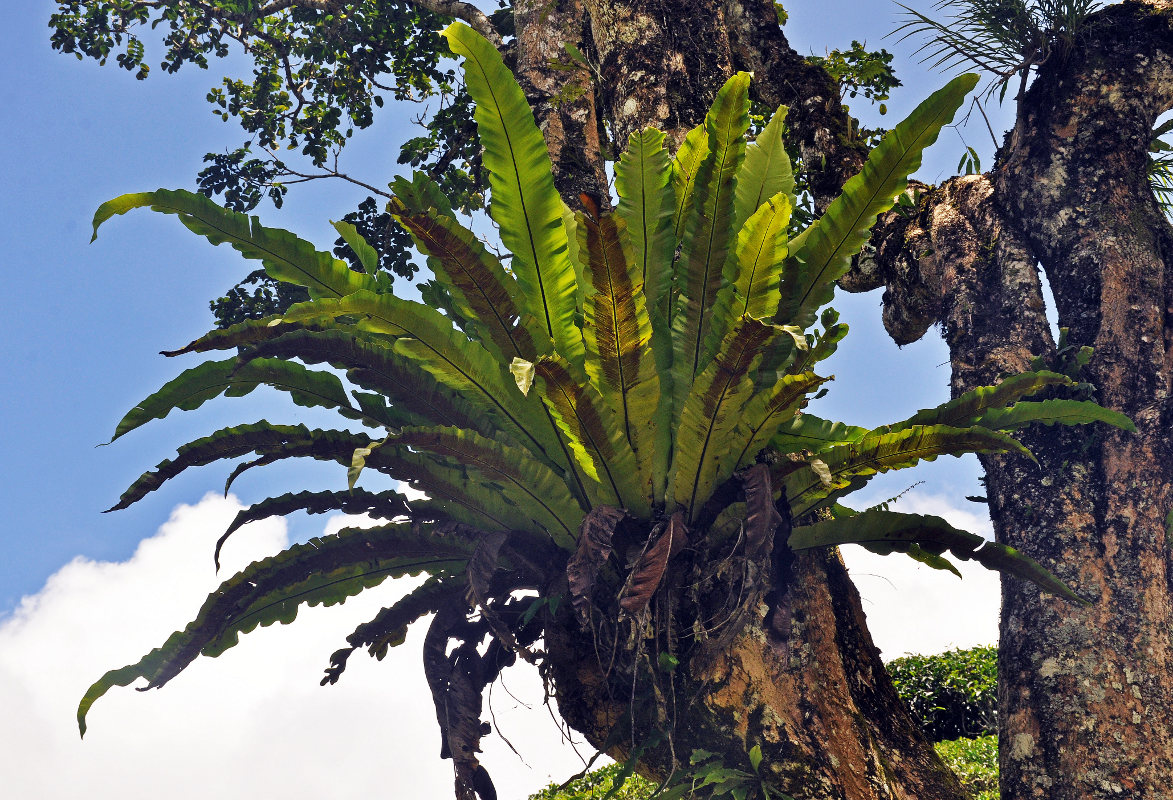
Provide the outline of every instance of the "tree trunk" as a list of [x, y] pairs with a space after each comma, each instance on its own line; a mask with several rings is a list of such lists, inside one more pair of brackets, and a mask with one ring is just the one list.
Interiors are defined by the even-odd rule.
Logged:
[[[704, 765], [742, 772], [734, 778], [753, 792], [757, 779], [787, 795], [806, 800], [873, 798], [924, 800], [967, 797], [956, 777], [940, 760], [896, 694], [866, 628], [859, 597], [836, 553], [786, 555], [778, 572], [760, 583], [721, 580], [747, 566], [726, 564], [720, 577], [702, 568], [720, 561], [698, 556], [692, 570], [681, 570], [645, 613], [615, 626], [597, 617], [584, 627], [567, 612], [545, 630], [551, 676], [561, 716], [596, 746], [621, 762], [632, 755], [633, 742], [639, 747], [640, 773], [659, 781], [679, 776], [698, 750], [714, 754]], [[709, 622], [726, 618], [739, 607], [748, 611], [748, 618], [723, 626]], [[679, 664], [668, 670], [660, 653], [679, 656]], [[763, 758], [756, 772], [749, 753], [757, 746]], [[693, 592], [696, 586], [731, 587], [728, 591]], [[730, 597], [751, 597], [745, 606], [729, 607]]]
[[[782, 544], [771, 565], [743, 565], [747, 575], [762, 573], [763, 581], [731, 580], [744, 591], [732, 608], [736, 620], [715, 632], [701, 621], [727, 618], [730, 595], [696, 596], [687, 587], [730, 584], [729, 575], [684, 575], [669, 592], [662, 586], [651, 609], [635, 617], [617, 615], [584, 626], [567, 608], [547, 625], [548, 668], [562, 716], [598, 747], [623, 760], [638, 746], [642, 772], [662, 780], [688, 764], [694, 750], [713, 752], [722, 766], [754, 775], [749, 753], [756, 746], [762, 750], [761, 779], [774, 790], [808, 800], [960, 800], [966, 796], [955, 776], [941, 762], [898, 698], [867, 631], [859, 598], [837, 554], [792, 556]], [[756, 71], [755, 96], [771, 105], [791, 105], [790, 121], [808, 162], [822, 165], [814, 180], [820, 203], [830, 198], [862, 162], [863, 153], [840, 134], [847, 122], [832, 81], [795, 54], [782, 35], [771, 2], [663, 1], [561, 0], [555, 3], [517, 2], [517, 68], [554, 155], [556, 179], [563, 195], [601, 185], [595, 142], [619, 152], [632, 131], [654, 124], [678, 143], [690, 128], [700, 123], [717, 89], [737, 69]], [[582, 72], [568, 71], [562, 42], [570, 42], [592, 62], [591, 91], [580, 93]], [[600, 139], [576, 138], [598, 114], [594, 129], [608, 132]], [[658, 654], [681, 658], [666, 674]]]
[[1037, 558], [1091, 603], [1086, 608], [1065, 602], [1014, 579], [1004, 580], [999, 662], [1000, 758], [1003, 799], [1168, 798], [1173, 790], [1173, 640], [1173, 570], [1167, 514], [1173, 509], [1173, 447], [1169, 404], [1173, 299], [1173, 234], [1146, 183], [1147, 148], [1157, 116], [1173, 107], [1173, 15], [1167, 3], [1128, 2], [1099, 12], [1083, 28], [1073, 51], [1046, 63], [1021, 102], [1018, 123], [1000, 151], [991, 177], [956, 178], [925, 196], [914, 221], [888, 215], [879, 227], [874, 258], [860, 265], [844, 285], [857, 290], [886, 284], [884, 320], [896, 342], [911, 342], [935, 322], [942, 322], [951, 353], [954, 393], [1028, 367], [1032, 356], [1043, 356], [1054, 366], [1070, 365], [1070, 351], [1058, 353], [1047, 329], [1036, 263], [1045, 269], [1069, 344], [1095, 347], [1094, 357], [1078, 377], [1094, 386], [1094, 400], [1130, 415], [1139, 429], [1135, 434], [1101, 428], [1034, 431], [1023, 438], [1039, 459], [1037, 467], [1017, 456], [984, 457], [989, 501], [997, 539]]

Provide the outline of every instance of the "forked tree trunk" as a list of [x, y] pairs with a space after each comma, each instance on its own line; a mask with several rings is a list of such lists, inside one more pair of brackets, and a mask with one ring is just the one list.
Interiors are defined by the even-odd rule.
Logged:
[[891, 214], [882, 222], [874, 261], [860, 265], [847, 284], [857, 290], [885, 284], [885, 324], [898, 343], [913, 341], [935, 322], [942, 322], [951, 353], [954, 393], [1028, 366], [1033, 355], [1061, 361], [1046, 325], [1036, 263], [1042, 264], [1053, 290], [1060, 326], [1069, 328], [1069, 344], [1095, 347], [1095, 355], [1079, 377], [1095, 386], [1094, 399], [1131, 416], [1139, 430], [1134, 434], [1100, 428], [1034, 431], [1023, 439], [1039, 458], [1038, 467], [1016, 456], [984, 457], [991, 513], [999, 540], [1034, 556], [1091, 603], [1077, 607], [1015, 580], [1004, 581], [999, 661], [1000, 757], [1003, 800], [1159, 799], [1173, 797], [1173, 534], [1173, 451], [1170, 382], [1173, 365], [1173, 234], [1146, 183], [1147, 148], [1157, 116], [1173, 106], [1173, 4], [1128, 2], [1099, 12], [1084, 26], [1074, 51], [1045, 64], [1021, 103], [1018, 124], [1003, 146], [991, 177], [956, 178], [923, 198], [919, 217], [910, 221]]
[[[551, 673], [561, 714], [595, 745], [622, 759], [631, 753], [631, 737], [618, 744], [608, 740], [626, 713], [634, 714], [635, 742], [651, 745], [640, 757], [645, 773], [663, 780], [697, 749], [716, 753], [725, 766], [753, 773], [748, 753], [756, 745], [762, 749], [762, 777], [772, 788], [804, 800], [960, 800], [966, 796], [955, 776], [945, 768], [898, 698], [867, 631], [859, 598], [836, 553], [774, 559], [786, 567], [768, 571], [740, 606], [747, 612], [738, 624], [724, 627], [719, 648], [692, 626], [728, 613], [728, 598], [685, 597], [686, 579], [654, 604], [657, 631], [673, 630], [662, 647], [685, 656], [651, 701], [637, 703], [626, 672], [610, 656], [615, 632], [589, 634], [567, 610], [547, 634]], [[555, 157], [556, 182], [563, 194], [585, 191], [607, 197], [596, 154], [581, 150], [566, 118], [597, 124], [600, 144], [613, 154], [625, 145], [628, 134], [647, 125], [659, 126], [676, 143], [701, 120], [718, 88], [737, 69], [754, 71], [759, 100], [792, 106], [790, 122], [812, 164], [831, 154], [815, 181], [820, 202], [834, 196], [842, 182], [857, 170], [864, 154], [843, 144], [846, 121], [833, 82], [793, 53], [782, 34], [771, 2], [560, 0], [554, 4], [519, 2], [517, 67]], [[642, 658], [657, 671], [656, 638], [626, 623], [619, 626], [629, 660]], [[570, 42], [592, 62], [590, 72], [566, 70], [566, 50], [550, 42]], [[671, 627], [682, 615], [691, 620], [680, 632]], [[658, 743], [651, 738], [658, 729], [672, 734]], [[584, 77], [591, 77], [590, 92], [580, 92]]]

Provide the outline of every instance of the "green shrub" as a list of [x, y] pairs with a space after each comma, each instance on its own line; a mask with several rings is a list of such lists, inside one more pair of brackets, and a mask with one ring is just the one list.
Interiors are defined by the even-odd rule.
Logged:
[[997, 719], [996, 712], [997, 660], [993, 646], [951, 651], [931, 656], [912, 655], [892, 661], [887, 666], [899, 693], [923, 727], [930, 740], [936, 742], [964, 737], [976, 737], [996, 734]]
[[997, 755], [997, 737], [990, 735], [971, 739], [967, 738], [938, 742], [935, 746], [938, 753], [947, 765], [955, 771], [964, 787], [970, 791], [976, 800], [998, 800], [998, 785], [999, 777]]
[[[589, 772], [560, 789], [558, 784], [552, 784], [545, 789], [531, 796], [530, 800], [600, 800], [610, 791], [622, 765], [612, 764]], [[657, 785], [637, 775], [633, 775], [626, 781], [621, 789], [612, 796], [612, 800], [644, 800], [652, 795]]]

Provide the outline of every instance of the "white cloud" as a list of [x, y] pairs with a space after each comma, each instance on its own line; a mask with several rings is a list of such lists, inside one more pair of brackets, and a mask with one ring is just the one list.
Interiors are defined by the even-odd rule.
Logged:
[[[879, 556], [856, 546], [845, 546], [842, 550], [844, 559], [861, 594], [870, 632], [886, 661], [910, 653], [934, 653], [953, 648], [996, 643], [1000, 597], [999, 575], [972, 562], [952, 560], [964, 577], [960, 581], [955, 575], [924, 566], [901, 554]], [[956, 507], [951, 501], [940, 496], [911, 492], [890, 506], [891, 510], [940, 516], [955, 526], [993, 539], [990, 519]]]
[[[351, 630], [405, 590], [389, 583], [332, 608], [303, 608], [295, 624], [257, 630], [218, 659], [200, 659], [160, 691], [141, 693], [116, 687], [92, 708], [86, 741], [79, 741], [74, 721], [77, 700], [103, 671], [133, 662], [187, 622], [218, 580], [211, 563], [212, 544], [241, 506], [211, 494], [195, 506], [183, 506], [124, 563], [73, 560], [53, 575], [42, 590], [0, 623], [0, 766], [6, 796], [44, 800], [157, 796], [175, 800], [388, 796], [404, 799], [451, 797], [450, 762], [440, 762], [438, 730], [419, 662], [422, 629], [380, 663], [357, 652], [337, 686], [318, 686], [329, 656]], [[963, 581], [919, 567], [905, 557], [881, 558], [858, 552], [845, 554], [862, 592], [872, 632], [888, 656], [994, 641], [998, 580], [978, 567]], [[494, 686], [492, 702], [497, 721], [530, 766], [524, 765], [495, 734], [484, 741], [485, 759], [503, 798], [520, 798], [579, 769], [581, 761], [563, 742], [542, 701], [537, 676], [518, 667], [506, 673], [507, 692]], [[225, 574], [288, 544], [282, 520], [267, 520], [240, 530], [224, 549]], [[988, 531], [988, 522], [955, 510], [937, 498], [913, 495], [901, 502], [901, 509], [939, 514], [971, 530]], [[327, 533], [357, 520], [330, 518]]]
[[[126, 562], [108, 563], [76, 559], [53, 575], [39, 594], [27, 598], [0, 626], [0, 768], [6, 797], [43, 799], [164, 797], [175, 800], [387, 796], [405, 799], [451, 797], [451, 763], [439, 760], [439, 733], [419, 661], [422, 629], [380, 663], [357, 652], [337, 686], [318, 686], [330, 653], [344, 644], [344, 636], [405, 590], [388, 583], [332, 608], [302, 609], [295, 624], [259, 629], [217, 659], [200, 659], [161, 690], [144, 693], [116, 687], [92, 708], [85, 742], [79, 740], [74, 720], [77, 701], [94, 680], [108, 669], [132, 663], [188, 621], [218, 580], [212, 566], [212, 545], [240, 507], [235, 501], [210, 495], [194, 506], [178, 506], [169, 521]], [[492, 694], [497, 719], [534, 769], [527, 768], [494, 736], [485, 741], [485, 760], [504, 798], [519, 798], [579, 768], [579, 758], [560, 743], [557, 730], [543, 707], [536, 676], [506, 676], [509, 688], [534, 706], [514, 712], [515, 701], [499, 689]], [[284, 522], [271, 519], [240, 530], [224, 549], [224, 574], [286, 546]], [[345, 521], [335, 517], [326, 530], [337, 530]]]

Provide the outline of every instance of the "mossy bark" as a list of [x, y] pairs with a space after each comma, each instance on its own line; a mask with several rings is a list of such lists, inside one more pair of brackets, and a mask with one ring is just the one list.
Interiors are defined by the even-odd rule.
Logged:
[[1168, 798], [1173, 780], [1173, 568], [1166, 519], [1173, 506], [1173, 448], [1170, 397], [1173, 356], [1173, 234], [1146, 183], [1147, 147], [1157, 116], [1173, 107], [1173, 16], [1166, 3], [1128, 2], [1101, 10], [1086, 22], [1071, 51], [1044, 64], [1019, 104], [1019, 118], [990, 175], [955, 178], [924, 196], [914, 219], [886, 216], [874, 241], [875, 251], [844, 283], [854, 290], [886, 285], [884, 321], [898, 343], [913, 341], [931, 324], [941, 322], [951, 353], [954, 393], [1028, 367], [1033, 356], [1060, 359], [1046, 323], [1036, 264], [1042, 265], [1053, 291], [1060, 325], [1069, 329], [1068, 344], [1094, 347], [1095, 355], [1079, 377], [1094, 386], [1094, 399], [1132, 417], [1138, 433], [1095, 428], [1031, 431], [1023, 439], [1040, 460], [1037, 466], [1015, 456], [983, 457], [992, 518], [998, 539], [1038, 559], [1091, 603], [1085, 608], [1044, 594], [1013, 578], [1003, 581], [999, 684], [1001, 781], [1003, 799]]

